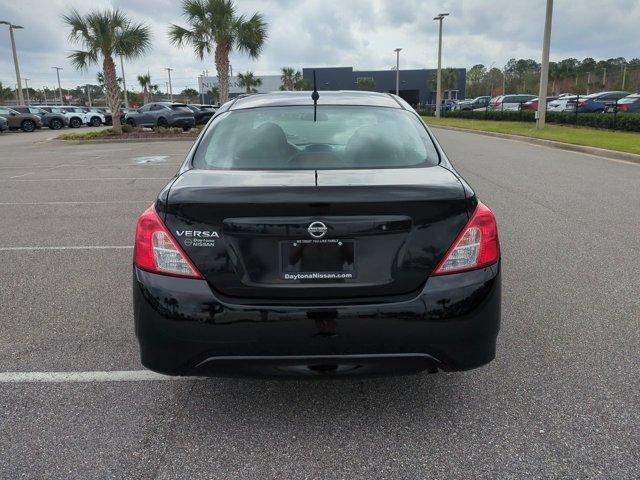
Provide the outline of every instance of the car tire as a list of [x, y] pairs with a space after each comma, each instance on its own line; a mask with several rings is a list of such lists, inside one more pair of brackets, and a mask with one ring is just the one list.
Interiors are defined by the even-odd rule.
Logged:
[[186, 127], [182, 127], [183, 132], [187, 132], [191, 130], [192, 127], [188, 126], [184, 126]]
[[53, 130], [58, 130], [62, 128], [63, 127], [63, 123], [60, 119], [54, 118], [49, 123], [49, 128]]
[[130, 118], [126, 120], [126, 124], [130, 125], [131, 126], [136, 126], [136, 124], [134, 120]]
[[35, 130], [36, 126], [35, 122], [31, 120], [24, 120], [21, 124], [21, 125], [20, 129], [25, 132], [32, 132]]
[[76, 117], [74, 117], [70, 119], [69, 126], [71, 128], [78, 128], [82, 125], [82, 121], [78, 118]]
[[90, 121], [90, 125], [93, 127], [98, 127], [102, 125], [102, 123], [99, 117], [92, 117]]
[[156, 126], [165, 128], [168, 127], [168, 123], [166, 119], [163, 117], [159, 117], [161, 118], [158, 118]]

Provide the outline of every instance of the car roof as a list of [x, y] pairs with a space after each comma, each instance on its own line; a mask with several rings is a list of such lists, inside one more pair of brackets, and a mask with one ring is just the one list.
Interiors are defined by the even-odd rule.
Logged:
[[627, 94], [630, 92], [622, 91], [603, 91], [601, 92], [597, 92], [587, 96], [590, 97], [595, 97], [603, 95], [614, 94]]
[[[405, 108], [391, 95], [388, 94], [372, 92], [342, 90], [340, 91], [319, 91], [318, 105], [340, 105], [385, 107], [401, 109]], [[283, 91], [281, 92], [273, 92], [261, 94], [254, 94], [238, 97], [228, 109], [233, 110], [273, 106], [292, 106], [313, 105], [313, 102], [310, 91]]]

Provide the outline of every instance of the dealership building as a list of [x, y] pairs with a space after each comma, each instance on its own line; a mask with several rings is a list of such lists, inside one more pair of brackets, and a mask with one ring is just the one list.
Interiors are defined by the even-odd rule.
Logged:
[[[363, 71], [355, 70], [351, 67], [318, 67], [318, 68], [302, 68], [303, 77], [313, 86], [313, 72], [316, 72], [317, 90], [358, 90], [358, 82], [366, 80], [368, 84], [373, 85], [373, 91], [395, 93], [396, 87], [396, 70], [371, 70]], [[422, 69], [404, 70], [400, 69], [399, 95], [412, 105], [421, 104], [435, 104], [436, 92], [432, 87], [435, 83], [437, 69]], [[457, 74], [456, 85], [451, 88], [444, 90], [444, 99], [465, 99], [466, 72], [465, 68], [456, 68]], [[280, 75], [256, 76], [262, 80], [262, 85], [255, 89], [261, 93], [280, 90], [282, 84]], [[199, 77], [200, 92], [205, 92], [218, 85], [217, 75], [212, 77]], [[230, 97], [232, 98], [245, 93], [245, 89], [238, 85], [237, 78], [233, 76], [230, 87]], [[206, 101], [211, 101], [209, 97], [205, 95]]]

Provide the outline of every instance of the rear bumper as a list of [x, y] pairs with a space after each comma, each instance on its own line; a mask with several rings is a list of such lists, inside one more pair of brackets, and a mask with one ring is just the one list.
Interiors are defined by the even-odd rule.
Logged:
[[194, 117], [185, 117], [183, 118], [176, 118], [169, 120], [169, 126], [176, 127], [194, 127], [195, 125], [195, 121]]
[[133, 291], [135, 324], [143, 365], [157, 372], [173, 375], [239, 374], [243, 375], [332, 374], [382, 374], [416, 372], [426, 369], [465, 370], [481, 366], [494, 359], [496, 338], [499, 330], [501, 293], [499, 264], [479, 271], [429, 278], [422, 293], [410, 301], [382, 304], [314, 306], [257, 306], [231, 305], [218, 300], [205, 281], [184, 279], [153, 274], [134, 268]]

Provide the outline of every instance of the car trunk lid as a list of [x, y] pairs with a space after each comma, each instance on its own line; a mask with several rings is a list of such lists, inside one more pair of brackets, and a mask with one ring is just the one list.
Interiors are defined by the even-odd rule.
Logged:
[[180, 175], [171, 188], [166, 206], [165, 223], [217, 294], [241, 301], [249, 300], [270, 302], [295, 301], [315, 302], [331, 299], [373, 299], [377, 301], [415, 293], [420, 289], [468, 220], [468, 203], [461, 184], [455, 175], [444, 167], [354, 170], [234, 171], [192, 170]]

